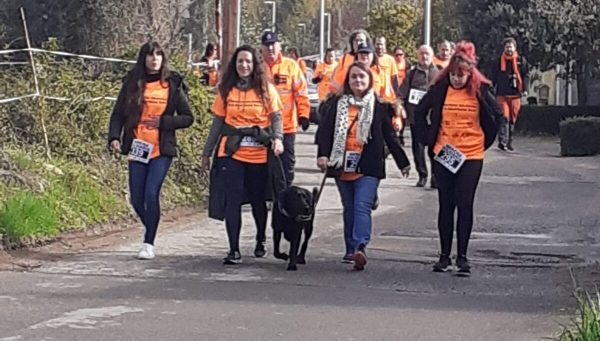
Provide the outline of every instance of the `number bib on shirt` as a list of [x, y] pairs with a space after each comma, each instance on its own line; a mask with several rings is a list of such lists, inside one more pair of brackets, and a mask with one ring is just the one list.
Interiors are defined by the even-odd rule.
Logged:
[[344, 172], [355, 173], [357, 170], [360, 159], [361, 153], [357, 152], [346, 152], [346, 155], [344, 165]]
[[424, 91], [416, 89], [410, 89], [408, 101], [409, 103], [417, 106], [426, 93], [426, 91]]
[[434, 160], [438, 162], [455, 175], [465, 162], [466, 158], [464, 154], [452, 146], [446, 143], [442, 148], [438, 154], [434, 156]]
[[240, 147], [263, 147], [264, 145], [260, 143], [252, 136], [244, 136], [241, 141], [240, 143]]
[[130, 151], [128, 155], [128, 160], [132, 161], [141, 162], [147, 164], [149, 163], [151, 154], [154, 146], [150, 143], [138, 139], [134, 139], [132, 143]]

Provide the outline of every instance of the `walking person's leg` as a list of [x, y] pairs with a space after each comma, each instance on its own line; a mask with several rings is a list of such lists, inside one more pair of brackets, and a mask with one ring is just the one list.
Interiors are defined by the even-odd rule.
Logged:
[[139, 162], [130, 161], [128, 164], [129, 177], [128, 181], [129, 185], [130, 201], [133, 208], [142, 223], [144, 227], [144, 240], [140, 250], [138, 253], [137, 257], [141, 259], [154, 259], [153, 246], [145, 243], [146, 235], [148, 230], [146, 220], [146, 209], [145, 200], [146, 182], [149, 166], [150, 165]]
[[411, 147], [416, 170], [419, 176], [419, 180], [416, 187], [424, 187], [428, 176], [427, 168], [425, 162], [425, 146], [422, 140], [420, 131], [416, 124], [411, 124]]
[[221, 167], [220, 176], [227, 178], [227, 186], [225, 186], [226, 205], [225, 206], [225, 221], [229, 244], [229, 251], [227, 255], [223, 260], [223, 264], [237, 264], [241, 262], [241, 257], [239, 245], [239, 241], [242, 221], [241, 214], [241, 208], [244, 197], [244, 186], [245, 178], [244, 165], [240, 162], [231, 158], [219, 158], [219, 167]]
[[367, 262], [366, 249], [371, 237], [372, 227], [372, 204], [376, 194], [379, 181], [376, 177], [363, 176], [354, 182], [354, 220], [353, 239], [357, 249], [354, 255], [355, 267], [356, 270], [363, 270]]
[[506, 146], [508, 150], [514, 151], [514, 149], [512, 144], [513, 140], [514, 127], [518, 118], [521, 106], [521, 101], [520, 97], [510, 98], [510, 112], [508, 132], [508, 142]]
[[474, 215], [473, 210], [475, 194], [481, 175], [483, 165], [483, 161], [467, 161], [462, 167], [457, 174], [456, 189], [456, 201], [458, 210], [457, 229], [457, 265], [459, 274], [470, 275], [470, 267], [467, 260], [467, 250], [473, 225]]
[[502, 119], [499, 125], [498, 138], [498, 148], [502, 150], [506, 150], [506, 148], [509, 142], [510, 126], [510, 106], [508, 100], [503, 96], [498, 96], [496, 99], [498, 104], [502, 111]]
[[254, 253], [255, 257], [264, 257], [266, 253], [265, 241], [266, 243], [267, 208], [265, 198], [265, 194], [267, 186], [268, 176], [268, 169], [266, 164], [257, 164], [255, 165], [245, 164], [245, 177], [244, 186], [252, 207], [252, 213], [257, 230], [256, 239], [256, 243]]
[[286, 179], [286, 183], [288, 187], [292, 185], [295, 175], [295, 161], [296, 163], [295, 154], [295, 140], [296, 134], [292, 133], [290, 134], [284, 134], [283, 144], [284, 146], [284, 151], [280, 157], [282, 161], [283, 166]]
[[146, 226], [146, 230], [144, 243], [154, 245], [154, 241], [156, 236], [161, 214], [160, 207], [160, 192], [165, 179], [172, 162], [172, 157], [164, 156], [160, 156], [151, 160], [149, 164], [148, 171], [146, 179], [144, 199], [146, 207], [146, 215], [145, 220]]
[[451, 263], [450, 257], [454, 230], [454, 213], [456, 206], [455, 198], [456, 184], [456, 176], [449, 171], [438, 162], [434, 162], [432, 169], [437, 179], [439, 208], [438, 213], [438, 230], [440, 241], [441, 252], [439, 261], [433, 266], [433, 270], [437, 272], [443, 272], [448, 270]]
[[345, 254], [342, 261], [349, 263], [353, 261], [353, 256], [356, 246], [353, 241], [354, 217], [354, 186], [353, 182], [336, 179], [335, 181], [341, 198], [343, 209], [344, 240], [345, 244]]

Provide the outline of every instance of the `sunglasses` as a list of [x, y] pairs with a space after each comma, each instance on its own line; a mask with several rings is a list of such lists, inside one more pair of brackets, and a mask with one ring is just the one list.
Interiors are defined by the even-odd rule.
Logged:
[[394, 55], [396, 56], [400, 56], [398, 57], [403, 56], [405, 55], [402, 53], [398, 53], [396, 54]]

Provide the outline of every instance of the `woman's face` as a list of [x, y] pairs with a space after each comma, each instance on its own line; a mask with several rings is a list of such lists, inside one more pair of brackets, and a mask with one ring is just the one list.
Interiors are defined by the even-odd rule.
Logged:
[[159, 72], [162, 66], [163, 56], [161, 51], [156, 50], [151, 53], [147, 54], [145, 60], [145, 64], [146, 70], [148, 74], [155, 74]]
[[246, 79], [250, 77], [253, 71], [253, 58], [251, 53], [247, 51], [240, 51], [237, 56], [236, 63], [236, 70], [239, 77], [243, 79]]
[[363, 43], [366, 43], [367, 41], [366, 35], [362, 33], [358, 33], [360, 34], [357, 34], [353, 42], [353, 51], [355, 51], [357, 50], [359, 45]]
[[349, 72], [349, 82], [350, 88], [355, 96], [362, 96], [368, 89], [369, 84], [370, 80], [370, 75], [366, 72], [357, 67], [352, 67]]
[[370, 67], [372, 64], [374, 57], [372, 53], [359, 53], [357, 56], [357, 61], [360, 63], [365, 65], [366, 66]]
[[453, 88], [455, 88], [459, 89], [464, 88], [467, 84], [469, 80], [470, 76], [470, 72], [457, 68], [457, 69], [450, 71], [449, 76], [450, 83]]
[[504, 47], [504, 53], [509, 56], [512, 56], [516, 49], [515, 45], [511, 42], [507, 42]]

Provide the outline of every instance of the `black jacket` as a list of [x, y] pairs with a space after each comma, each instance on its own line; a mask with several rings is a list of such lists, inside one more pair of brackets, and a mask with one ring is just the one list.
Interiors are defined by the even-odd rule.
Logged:
[[[166, 108], [164, 113], [161, 117], [159, 125], [159, 145], [161, 156], [177, 156], [177, 146], [175, 130], [190, 127], [194, 120], [187, 98], [183, 77], [176, 73], [172, 73], [168, 79], [169, 83], [169, 94]], [[125, 155], [129, 153], [132, 142], [134, 138], [134, 129], [127, 128], [127, 101], [126, 97], [127, 87], [127, 81], [125, 80], [120, 91], [110, 119], [108, 137], [109, 146], [113, 140], [119, 140], [121, 143], [121, 152]]]
[[[521, 96], [521, 93], [514, 87], [513, 87], [511, 79], [515, 74], [513, 70], [513, 66], [511, 62], [507, 62], [505, 73], [501, 71], [501, 57], [492, 70], [492, 75], [491, 80], [495, 88], [497, 96]], [[517, 60], [517, 66], [523, 82], [523, 91], [528, 91], [529, 80], [528, 77], [528, 64], [524, 57], [519, 56]]]
[[427, 121], [423, 120], [420, 122], [415, 121], [415, 116], [414, 112], [416, 107], [417, 106], [407, 102], [411, 89], [416, 89], [424, 91], [429, 90], [432, 82], [439, 72], [438, 68], [433, 64], [430, 65], [427, 71], [422, 70], [417, 64], [408, 71], [403, 83], [400, 87], [398, 94], [398, 96], [403, 103], [407, 113], [407, 124], [416, 124], [419, 128], [423, 128]]
[[[428, 128], [426, 140], [428, 146], [429, 154], [433, 157], [433, 148], [437, 141], [441, 125], [443, 108], [445, 101], [448, 88], [450, 85], [447, 77], [433, 86], [420, 102], [415, 111], [416, 117], [425, 117], [431, 110], [431, 126]], [[493, 144], [497, 134], [498, 127], [502, 119], [502, 113], [491, 91], [489, 86], [483, 85], [480, 90], [480, 94], [478, 97], [479, 104], [480, 122], [484, 135], [484, 148], [487, 149]]]
[[[409, 161], [398, 140], [393, 129], [391, 121], [394, 114], [394, 110], [390, 104], [376, 100], [371, 127], [371, 138], [368, 143], [364, 146], [357, 169], [357, 173], [378, 178], [385, 178], [385, 169], [384, 144], [386, 144], [396, 163], [398, 168], [402, 169], [410, 165]], [[332, 97], [322, 104], [320, 108], [320, 117], [322, 117], [317, 133], [318, 157], [325, 157], [329, 158], [332, 151], [336, 118], [337, 114], [337, 104], [339, 97]]]

